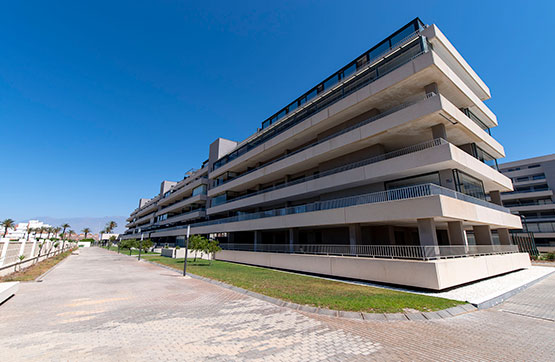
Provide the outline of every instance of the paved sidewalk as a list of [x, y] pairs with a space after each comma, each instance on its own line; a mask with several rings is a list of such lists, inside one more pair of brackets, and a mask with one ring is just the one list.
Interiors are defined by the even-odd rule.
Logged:
[[22, 283], [18, 294], [0, 307], [0, 356], [1, 361], [52, 360], [136, 361], [217, 360], [273, 360], [280, 361], [309, 360], [314, 361], [333, 360], [552, 360], [555, 353], [555, 323], [553, 317], [555, 275], [551, 276], [497, 307], [444, 320], [425, 321], [373, 322], [333, 318], [290, 310], [195, 279], [185, 279], [168, 270], [124, 256], [96, 248], [81, 250], [80, 256], [71, 256], [45, 277], [43, 283]]

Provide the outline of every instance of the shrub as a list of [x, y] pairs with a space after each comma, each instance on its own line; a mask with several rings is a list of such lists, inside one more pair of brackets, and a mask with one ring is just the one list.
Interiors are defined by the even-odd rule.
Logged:
[[545, 257], [546, 260], [553, 261], [555, 260], [555, 253], [553, 252], [549, 252], [551, 253], [547, 253]]

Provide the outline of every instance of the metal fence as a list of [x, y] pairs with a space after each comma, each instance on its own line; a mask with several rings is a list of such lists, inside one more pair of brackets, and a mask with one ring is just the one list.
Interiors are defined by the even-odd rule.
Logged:
[[514, 244], [518, 246], [519, 251], [528, 253], [532, 256], [537, 256], [540, 254], [538, 250], [532, 233], [525, 234], [523, 233], [520, 234], [516, 233], [511, 233], [511, 239]]
[[519, 245], [483, 245], [439, 246], [387, 245], [343, 245], [321, 244], [245, 244], [225, 243], [220, 245], [223, 250], [248, 251], [282, 253], [347, 256], [398, 259], [431, 260], [448, 258], [515, 253], [519, 252]]
[[393, 158], [398, 157], [442, 145], [448, 144], [448, 142], [441, 138], [431, 140], [407, 147], [363, 160], [345, 165], [312, 175], [266, 188], [262, 190], [226, 200], [223, 204], [228, 203], [261, 194], [298, 184], [317, 179], [338, 173], [386, 160]]

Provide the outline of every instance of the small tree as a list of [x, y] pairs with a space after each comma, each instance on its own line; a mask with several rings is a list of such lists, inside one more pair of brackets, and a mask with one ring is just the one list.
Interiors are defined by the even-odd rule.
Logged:
[[154, 244], [151, 239], [144, 239], [141, 243], [139, 240], [139, 246], [142, 250], [145, 253], [149, 252], [148, 251]]
[[210, 266], [211, 264], [212, 258], [214, 257], [216, 253], [222, 250], [220, 246], [218, 241], [210, 239], [206, 244], [205, 242], [205, 247], [204, 251], [210, 256], [209, 261]]
[[193, 235], [189, 237], [189, 248], [190, 250], [195, 252], [194, 261], [196, 262], [197, 257], [197, 253], [204, 250], [205, 249], [205, 245], [208, 241], [206, 238], [200, 235]]
[[21, 262], [25, 259], [25, 255], [21, 255], [18, 257], [20, 262], [19, 267], [20, 272], [21, 270]]
[[126, 239], [128, 240], [123, 240], [119, 243], [122, 244], [119, 246], [123, 249], [129, 249], [129, 255], [131, 255], [132, 249], [133, 248], [137, 246], [137, 241], [134, 239]]

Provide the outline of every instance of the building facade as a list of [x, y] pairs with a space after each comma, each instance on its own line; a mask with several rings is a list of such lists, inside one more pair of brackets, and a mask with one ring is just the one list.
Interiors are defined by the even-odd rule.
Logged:
[[[156, 197], [139, 200], [139, 207], [130, 214], [124, 238], [137, 238], [146, 233], [156, 241], [182, 243], [188, 224], [193, 234], [205, 234], [220, 240], [224, 249], [217, 257], [225, 260], [438, 289], [489, 276], [493, 269], [498, 273], [521, 267], [529, 261], [516, 253], [508, 230], [521, 228], [521, 220], [501, 205], [501, 193], [513, 191], [511, 180], [497, 171], [497, 159], [505, 156], [503, 146], [491, 136], [491, 129], [498, 125], [497, 118], [484, 102], [490, 98], [490, 90], [436, 26], [428, 26], [415, 19], [264, 120], [254, 134], [240, 142], [219, 138], [209, 146], [207, 159], [199, 169], [191, 171], [179, 182], [163, 181]], [[436, 270], [457, 264], [464, 272], [451, 280]], [[469, 255], [485, 255], [481, 260], [498, 263], [497, 267], [471, 265]], [[420, 278], [436, 279], [434, 283], [415, 281]], [[427, 269], [419, 277], [414, 268]]]
[[[28, 231], [31, 230], [37, 229], [42, 227], [46, 228], [50, 228], [52, 226], [42, 222], [38, 220], [30, 220], [27, 222], [21, 222], [16, 225], [15, 228], [8, 229], [6, 236], [6, 239], [26, 239], [28, 236]], [[0, 236], [4, 235], [5, 228], [0, 227]], [[32, 231], [31, 234], [35, 234]], [[46, 232], [43, 234], [46, 235]]]
[[555, 247], [555, 206], [553, 192], [555, 188], [555, 154], [543, 156], [501, 164], [499, 170], [513, 181], [514, 191], [506, 192], [501, 195], [504, 206], [510, 208], [511, 212], [522, 217], [523, 231], [533, 233], [535, 241], [538, 246], [550, 246]]

